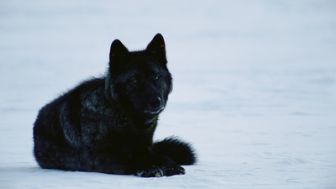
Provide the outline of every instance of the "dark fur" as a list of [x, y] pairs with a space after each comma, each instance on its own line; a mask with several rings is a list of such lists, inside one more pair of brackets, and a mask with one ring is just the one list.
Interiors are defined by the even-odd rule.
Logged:
[[165, 106], [172, 87], [172, 79], [166, 65], [165, 44], [161, 34], [157, 34], [144, 51], [129, 52], [125, 46], [117, 39], [111, 44], [109, 68], [105, 77], [86, 81], [43, 107], [40, 111], [34, 125], [34, 155], [41, 168], [99, 172], [115, 174], [133, 174], [144, 177], [161, 176], [167, 176], [179, 174], [184, 174], [184, 170], [180, 165], [195, 163], [195, 155], [189, 144], [173, 138], [164, 140], [153, 144], [153, 135], [156, 128], [159, 114]]

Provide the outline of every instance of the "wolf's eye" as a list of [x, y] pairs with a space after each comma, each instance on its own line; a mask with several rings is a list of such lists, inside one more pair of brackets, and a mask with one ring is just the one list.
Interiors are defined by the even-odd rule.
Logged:
[[130, 80], [130, 82], [134, 83], [132, 84], [137, 84], [138, 81], [136, 77], [131, 77]]
[[159, 74], [154, 74], [153, 78], [155, 79], [153, 80], [157, 80], [161, 77], [160, 76]]

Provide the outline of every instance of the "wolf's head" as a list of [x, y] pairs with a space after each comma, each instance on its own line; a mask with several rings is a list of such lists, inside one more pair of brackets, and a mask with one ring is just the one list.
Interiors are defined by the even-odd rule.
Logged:
[[157, 34], [148, 45], [146, 49], [141, 51], [133, 51], [131, 52], [118, 40], [113, 41], [111, 46], [109, 58], [110, 60], [106, 87], [107, 93], [111, 99], [121, 103], [128, 108], [137, 113], [147, 116], [154, 116], [159, 114], [164, 109], [170, 92], [172, 88], [172, 79], [167, 67], [167, 63], [164, 40], [161, 34]]

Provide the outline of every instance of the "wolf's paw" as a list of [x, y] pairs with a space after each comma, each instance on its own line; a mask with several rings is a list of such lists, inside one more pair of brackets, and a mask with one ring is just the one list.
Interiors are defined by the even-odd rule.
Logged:
[[173, 167], [162, 167], [163, 173], [164, 171], [165, 176], [180, 175], [186, 174], [185, 173], [185, 169], [182, 167], [177, 165]]
[[184, 168], [180, 166], [168, 167], [162, 166], [164, 167], [154, 167], [144, 170], [140, 170], [136, 172], [136, 175], [142, 177], [157, 177], [168, 176], [177, 175], [181, 175], [185, 174], [185, 172]]
[[138, 170], [136, 173], [137, 176], [144, 177], [159, 177], [164, 176], [164, 174], [163, 170], [159, 167], [154, 167], [144, 170]]

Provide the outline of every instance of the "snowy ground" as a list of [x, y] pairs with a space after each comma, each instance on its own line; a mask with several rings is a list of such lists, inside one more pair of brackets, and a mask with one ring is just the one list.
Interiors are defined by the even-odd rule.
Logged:
[[[148, 1], [80, 1], [63, 0], [51, 1], [6, 0], [0, 3], [0, 188], [58, 189], [63, 188], [184, 188], [273, 189], [332, 189], [336, 188], [336, 19], [336, 1], [315, 0], [279, 1], [256, 0], [252, 1]], [[198, 165], [186, 167], [187, 174], [183, 176], [144, 179], [131, 176], [120, 176], [95, 173], [69, 172], [39, 169], [32, 155], [32, 125], [40, 107], [84, 79], [104, 73], [107, 65], [108, 52], [111, 41], [116, 38], [121, 39], [131, 50], [144, 48], [156, 32], [161, 32], [166, 38], [169, 66], [174, 78], [174, 89], [166, 110], [162, 115], [159, 127], [155, 137], [159, 139], [171, 135], [176, 135], [193, 143], [199, 155]]]

